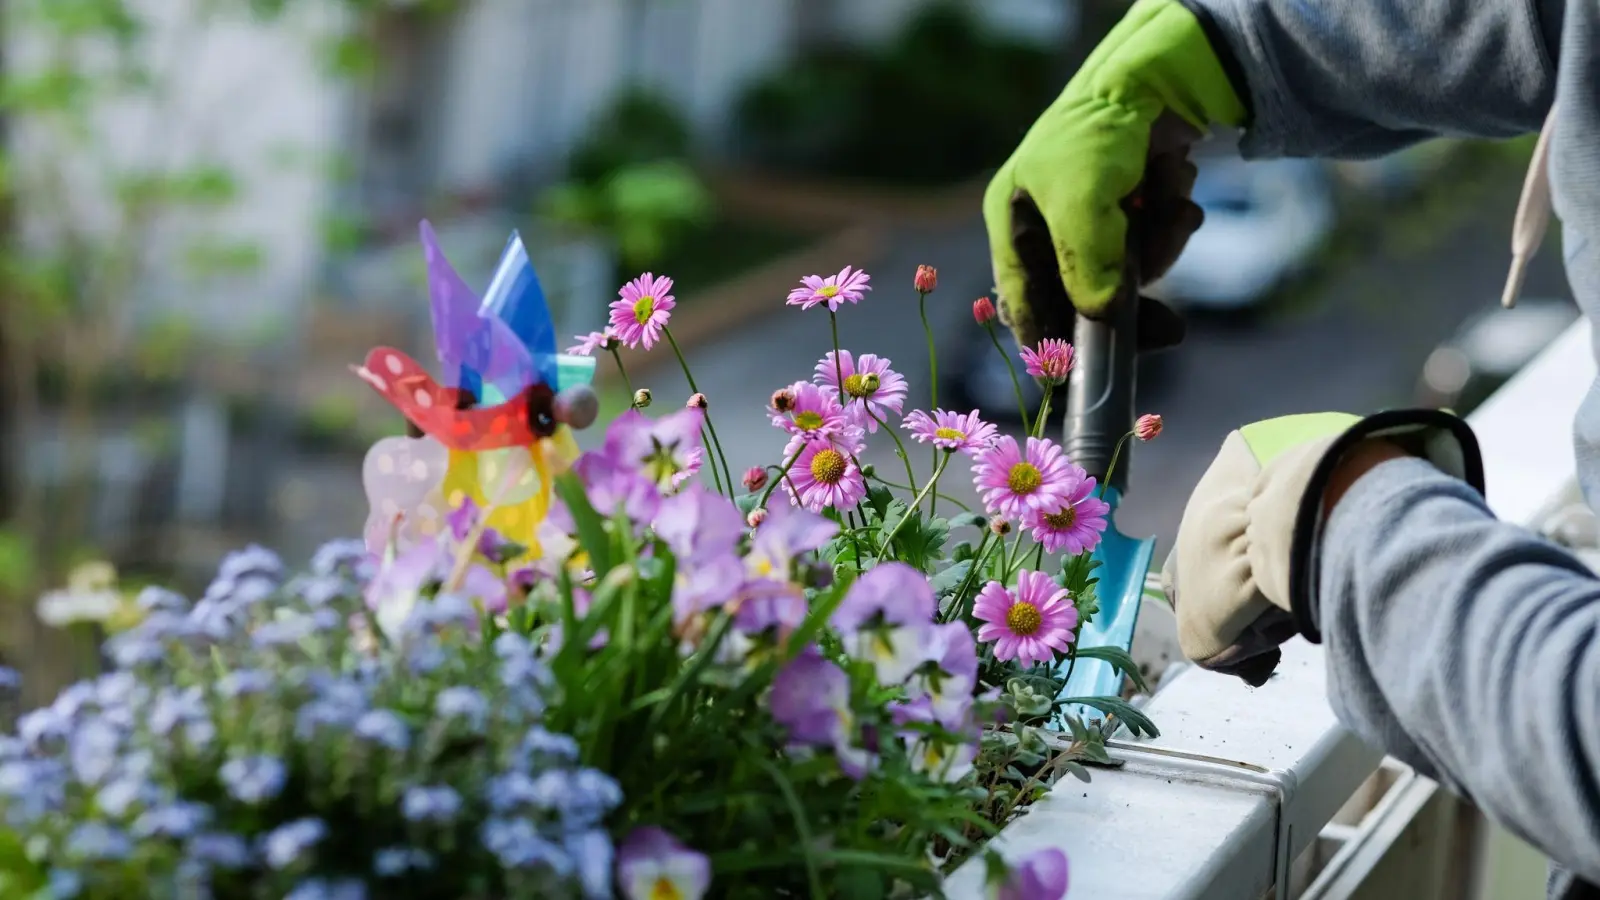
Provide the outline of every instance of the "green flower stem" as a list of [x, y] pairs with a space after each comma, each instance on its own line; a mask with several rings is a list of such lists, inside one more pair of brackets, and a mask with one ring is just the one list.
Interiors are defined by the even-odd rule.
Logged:
[[965, 616], [965, 604], [963, 600], [967, 591], [971, 587], [982, 568], [988, 547], [993, 533], [986, 528], [973, 557], [973, 563], [966, 576], [954, 595], [947, 614], [940, 618], [940, 622], [947, 622]]
[[[874, 422], [881, 426], [894, 442], [899, 456], [904, 464], [908, 478], [907, 485], [914, 485], [915, 478], [906, 449], [898, 435], [890, 428], [884, 420], [880, 418], [867, 407], [867, 412]], [[913, 487], [907, 487], [906, 490], [915, 491]]]
[[911, 510], [919, 507], [921, 502], [933, 489], [953, 453], [947, 451], [943, 457], [939, 460], [928, 482], [916, 496], [907, 512], [883, 540], [879, 556], [880, 563], [891, 545], [893, 540], [910, 517]]
[[[732, 485], [736, 483], [733, 478], [708, 409], [704, 411], [706, 428], [711, 437], [718, 461], [720, 461], [731, 497]], [[701, 393], [696, 384], [686, 360], [669, 328], [663, 327], [663, 332], [676, 356], [685, 375], [692, 393]]]
[[1047, 382], [1041, 385], [1043, 395], [1040, 409], [1032, 428], [1028, 433], [1035, 437], [1043, 437], [1043, 431], [1047, 424], [1051, 405], [1051, 397], [1056, 386]]
[[1025, 428], [1025, 432], [1031, 434], [1033, 428], [1014, 363], [999, 342], [998, 336], [991, 322], [984, 325], [996, 350], [1006, 364], [1013, 386], [1020, 414]]
[[803, 443], [785, 462], [777, 476], [771, 479], [755, 508], [765, 508], [771, 496], [779, 482], [787, 478], [789, 472], [804, 449]]
[[836, 312], [830, 308], [829, 312], [836, 371], [836, 383], [842, 410], [850, 398], [845, 388], [844, 378], [842, 374], [842, 357], [840, 351], [840, 345], [838, 333]]
[[[874, 474], [869, 478], [887, 487], [912, 493], [917, 492], [915, 486], [902, 484], [888, 480]], [[963, 502], [953, 496], [936, 491], [934, 495], [951, 503], [964, 511], [971, 512], [971, 508]]]
[[[731, 498], [733, 497], [733, 489], [731, 483], [726, 490], [724, 490], [722, 477], [714, 460], [708, 467], [713, 475], [714, 484], [718, 493], [722, 493]], [[702, 428], [702, 440], [703, 446], [706, 442], [707, 430]]]
[[630, 408], [634, 408], [634, 401], [635, 391], [627, 374], [621, 358], [617, 343], [613, 343], [610, 349], [610, 352], [615, 362], [620, 375], [624, 381], [625, 387], [628, 393]]
[[[930, 413], [938, 407], [938, 374], [936, 352], [936, 344], [933, 332], [926, 313], [925, 301], [928, 293], [919, 291], [919, 313], [927, 341], [930, 370], [930, 388], [931, 406]], [[938, 448], [934, 447], [934, 458], [936, 465], [938, 460]]]
[[1098, 497], [1103, 499], [1124, 445], [1136, 432], [1130, 431], [1121, 437], [1114, 448], [1113, 455], [1107, 469], [1104, 481], [1101, 485]]

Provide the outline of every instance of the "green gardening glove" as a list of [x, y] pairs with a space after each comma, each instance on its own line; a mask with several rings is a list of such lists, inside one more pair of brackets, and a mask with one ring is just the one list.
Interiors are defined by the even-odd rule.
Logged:
[[1367, 470], [1395, 456], [1418, 456], [1483, 491], [1482, 464], [1475, 438], [1464, 421], [1443, 411], [1421, 409], [1388, 411], [1366, 418], [1337, 413], [1297, 415], [1258, 422], [1231, 432], [1191, 495], [1161, 579], [1177, 616], [1180, 647], [1187, 657], [1202, 667], [1239, 676], [1252, 686], [1264, 683], [1280, 660], [1279, 645], [1298, 634], [1320, 642], [1316, 599], [1320, 536], [1328, 505]]
[[[1129, 225], [1125, 202], [1139, 189], [1134, 242], [1141, 284], [1164, 274], [1204, 217], [1189, 199], [1195, 173], [1187, 149], [1215, 124], [1242, 125], [1247, 114], [1194, 15], [1175, 0], [1138, 0], [1084, 63], [1060, 95], [1038, 119], [986, 189], [984, 209], [1002, 315], [1022, 346], [1034, 346], [1041, 337], [1070, 338], [1073, 312], [1097, 318], [1105, 315], [1123, 280]], [[1160, 335], [1145, 335], [1140, 343], [1160, 342]], [[1142, 331], [1146, 315], [1168, 318], [1140, 310]]]

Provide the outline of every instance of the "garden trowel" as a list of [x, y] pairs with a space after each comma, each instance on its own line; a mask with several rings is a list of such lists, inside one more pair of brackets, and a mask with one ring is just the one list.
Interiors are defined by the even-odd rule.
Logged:
[[[1078, 648], [1112, 647], [1130, 650], [1155, 549], [1155, 538], [1132, 539], [1115, 527], [1115, 514], [1129, 482], [1129, 448], [1117, 454], [1118, 443], [1134, 428], [1136, 363], [1139, 352], [1167, 348], [1182, 340], [1183, 321], [1167, 307], [1139, 295], [1139, 242], [1142, 223], [1130, 216], [1129, 243], [1120, 293], [1104, 314], [1094, 319], [1075, 313], [1060, 280], [1054, 249], [1042, 216], [1030, 200], [1020, 196], [1013, 204], [1013, 245], [1027, 274], [1027, 299], [1041, 337], [1066, 338], [1075, 346], [1075, 363], [1067, 385], [1064, 449], [1069, 457], [1105, 486], [1103, 498], [1111, 507], [1108, 527], [1094, 553], [1098, 612], [1079, 630]], [[1124, 678], [1108, 661], [1081, 658], [1071, 667], [1062, 697], [1119, 698]], [[1087, 722], [1105, 718], [1104, 711], [1083, 704], [1065, 710]], [[1131, 199], [1124, 208], [1134, 214], [1140, 204]]]

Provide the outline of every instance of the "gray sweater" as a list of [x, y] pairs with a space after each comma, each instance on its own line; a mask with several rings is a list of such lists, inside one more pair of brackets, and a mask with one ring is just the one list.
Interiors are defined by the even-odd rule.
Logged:
[[[1486, 814], [1552, 857], [1551, 898], [1588, 896], [1600, 882], [1600, 605], [1600, 580], [1565, 551], [1519, 527], [1498, 521], [1471, 489], [1418, 459], [1385, 463], [1361, 479], [1337, 506], [1323, 536], [1320, 622], [1329, 658], [1331, 703], [1342, 720], [1360, 735], [1474, 802]], [[1295, 156], [1364, 157], [1379, 155], [1434, 136], [1506, 137], [1537, 131], [1555, 102], [1550, 170], [1567, 271], [1577, 301], [1592, 322], [1600, 312], [1600, 0], [1184, 0], [1201, 16], [1252, 113], [1241, 148], [1246, 157]], [[1579, 479], [1590, 507], [1600, 508], [1600, 390], [1592, 385], [1575, 423]]]

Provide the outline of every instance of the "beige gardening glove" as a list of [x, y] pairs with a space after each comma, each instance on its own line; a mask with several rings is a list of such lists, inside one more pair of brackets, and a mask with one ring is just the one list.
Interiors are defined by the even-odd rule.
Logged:
[[1475, 439], [1463, 419], [1437, 410], [1392, 410], [1365, 419], [1339, 412], [1296, 415], [1252, 423], [1230, 433], [1188, 500], [1173, 550], [1162, 571], [1163, 586], [1177, 614], [1180, 645], [1186, 657], [1205, 668], [1238, 676], [1254, 687], [1266, 683], [1281, 657], [1280, 645], [1297, 634], [1320, 643], [1315, 596], [1318, 580], [1316, 547], [1326, 515], [1325, 498], [1340, 493], [1350, 475], [1392, 456], [1418, 455], [1483, 491], [1482, 465]]

